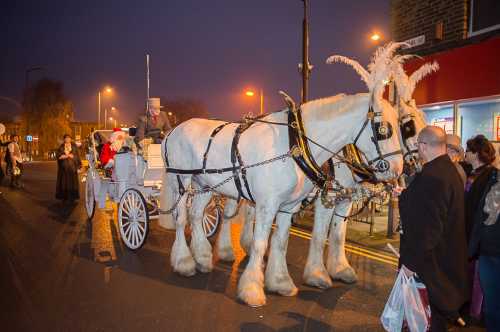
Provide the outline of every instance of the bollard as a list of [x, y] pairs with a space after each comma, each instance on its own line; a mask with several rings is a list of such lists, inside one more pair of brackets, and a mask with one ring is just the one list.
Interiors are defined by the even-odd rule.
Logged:
[[394, 230], [396, 223], [397, 225], [398, 207], [398, 198], [393, 196], [390, 200], [388, 210], [387, 234], [387, 238], [392, 239], [394, 235]]

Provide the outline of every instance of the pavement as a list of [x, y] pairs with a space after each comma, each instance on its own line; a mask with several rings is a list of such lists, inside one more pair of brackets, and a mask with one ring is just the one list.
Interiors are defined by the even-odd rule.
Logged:
[[[92, 222], [87, 220], [82, 200], [75, 205], [64, 205], [54, 199], [56, 166], [54, 162], [27, 164], [24, 180], [25, 188], [20, 191], [1, 186], [0, 206], [0, 331], [279, 331], [383, 331], [379, 319], [394, 280], [396, 269], [396, 260], [388, 253], [350, 242], [346, 247], [348, 259], [358, 275], [358, 283], [348, 285], [336, 281], [329, 290], [316, 289], [302, 284], [302, 274], [307, 256], [310, 234], [307, 229], [293, 227], [288, 246], [288, 268], [299, 290], [298, 296], [289, 298], [267, 293], [267, 306], [252, 309], [236, 300], [237, 281], [248, 261], [238, 243], [241, 224], [237, 221], [232, 227], [232, 236], [236, 259], [233, 263], [220, 262], [215, 256], [214, 272], [186, 278], [173, 273], [169, 263], [170, 251], [176, 232], [161, 229], [153, 220], [145, 245], [135, 253], [125, 248], [120, 239], [115, 216], [116, 209], [98, 210]], [[483, 331], [479, 329], [468, 328], [463, 331]]]

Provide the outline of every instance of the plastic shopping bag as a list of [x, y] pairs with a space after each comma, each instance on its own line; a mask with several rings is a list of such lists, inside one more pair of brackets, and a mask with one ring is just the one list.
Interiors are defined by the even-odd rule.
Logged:
[[386, 331], [393, 332], [400, 332], [402, 328], [404, 316], [403, 295], [403, 283], [406, 277], [404, 274], [403, 269], [400, 269], [395, 282], [388, 299], [381, 317], [381, 321], [383, 326]]
[[424, 332], [429, 330], [430, 326], [430, 308], [428, 302], [427, 290], [424, 284], [420, 283], [415, 280], [415, 273], [409, 276], [403, 273], [402, 291], [403, 295], [403, 302], [405, 323], [411, 332]]

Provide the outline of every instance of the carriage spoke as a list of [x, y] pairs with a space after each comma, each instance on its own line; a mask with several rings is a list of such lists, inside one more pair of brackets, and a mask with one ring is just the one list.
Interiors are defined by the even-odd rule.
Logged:
[[133, 246], [135, 247], [137, 244], [137, 232], [136, 227], [135, 225], [131, 226], [133, 227], [132, 232], [132, 241], [131, 241]]
[[138, 228], [143, 232], [141, 233], [145, 233], [145, 227], [142, 226], [141, 223], [137, 223]]
[[129, 224], [127, 228], [128, 229], [124, 229], [124, 234], [127, 239], [131, 238], [129, 236], [131, 231], [132, 225], [133, 224]]

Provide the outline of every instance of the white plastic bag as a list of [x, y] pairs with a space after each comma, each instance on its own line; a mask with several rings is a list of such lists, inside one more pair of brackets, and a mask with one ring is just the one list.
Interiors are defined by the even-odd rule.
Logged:
[[381, 321], [383, 326], [386, 331], [393, 332], [401, 332], [404, 316], [403, 293], [403, 283], [406, 279], [406, 276], [404, 274], [403, 269], [400, 269], [395, 282], [388, 299], [381, 317]]
[[424, 332], [428, 330], [429, 326], [429, 317], [422, 301], [421, 295], [418, 288], [425, 288], [424, 284], [417, 283], [415, 279], [415, 275], [408, 276], [404, 275], [403, 280], [403, 298], [404, 316], [409, 329], [412, 332]]

